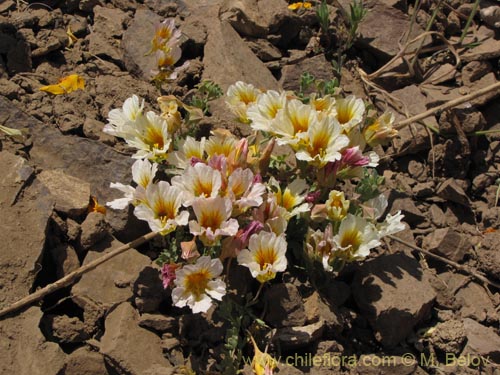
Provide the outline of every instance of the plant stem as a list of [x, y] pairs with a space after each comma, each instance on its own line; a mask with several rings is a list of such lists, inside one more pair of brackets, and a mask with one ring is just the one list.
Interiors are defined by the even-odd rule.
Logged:
[[467, 34], [468, 30], [477, 11], [479, 4], [480, 0], [476, 0], [473, 7], [472, 11], [467, 20], [466, 24], [459, 40], [460, 45], [461, 44], [465, 38]]

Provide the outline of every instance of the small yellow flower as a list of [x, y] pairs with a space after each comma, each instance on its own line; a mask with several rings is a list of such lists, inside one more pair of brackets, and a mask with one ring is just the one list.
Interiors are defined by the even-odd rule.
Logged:
[[272, 375], [274, 370], [277, 366], [277, 362], [275, 359], [265, 352], [262, 352], [258, 347], [253, 337], [250, 335], [251, 340], [254, 348], [254, 356], [252, 362], [252, 368], [255, 375]]
[[350, 201], [345, 199], [344, 193], [336, 190], [332, 190], [329, 195], [329, 197], [325, 204], [326, 204], [326, 208], [328, 216], [331, 220], [336, 221], [341, 221], [347, 214], [348, 208], [349, 210]]
[[288, 9], [293, 10], [297, 10], [302, 8], [307, 9], [312, 7], [312, 4], [309, 2], [297, 2], [290, 4], [288, 7]]
[[102, 214], [105, 214], [106, 212], [106, 208], [98, 203], [97, 197], [91, 196], [91, 200], [88, 207], [88, 212], [98, 212]]
[[389, 112], [385, 112], [371, 124], [366, 127], [363, 131], [363, 135], [366, 142], [369, 146], [384, 145], [386, 144], [399, 133], [397, 130], [393, 128], [394, 118], [393, 114]]
[[39, 91], [44, 91], [56, 95], [58, 95], [70, 93], [79, 89], [85, 89], [85, 83], [84, 79], [77, 74], [73, 74], [68, 76], [61, 78], [57, 84], [40, 87]]

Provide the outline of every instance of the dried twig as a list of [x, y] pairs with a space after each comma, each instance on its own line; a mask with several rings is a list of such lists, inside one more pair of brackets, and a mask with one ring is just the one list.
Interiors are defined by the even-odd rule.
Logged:
[[82, 275], [94, 269], [103, 263], [128, 250], [139, 246], [149, 241], [158, 236], [159, 233], [151, 232], [136, 239], [124, 245], [117, 248], [84, 266], [81, 267], [55, 282], [50, 284], [23, 298], [5, 308], [0, 311], [0, 318], [10, 313], [14, 312], [27, 306], [58, 290], [70, 285], [76, 281]]
[[420, 252], [428, 256], [438, 260], [451, 266], [466, 273], [471, 276], [484, 283], [486, 283], [500, 290], [500, 284], [494, 282], [490, 280], [483, 275], [477, 272], [474, 272], [468, 269], [468, 267], [464, 266], [440, 256], [432, 253], [399, 238], [392, 235], [388, 235], [389, 238], [398, 242], [412, 249]]

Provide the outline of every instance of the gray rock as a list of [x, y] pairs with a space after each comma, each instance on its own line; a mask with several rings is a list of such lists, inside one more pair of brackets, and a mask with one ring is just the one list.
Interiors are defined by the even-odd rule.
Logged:
[[497, 335], [493, 329], [484, 326], [471, 319], [464, 319], [463, 323], [467, 338], [467, 343], [462, 353], [462, 356], [468, 354], [474, 356], [481, 356], [495, 363], [500, 363], [500, 336]]
[[266, 302], [268, 307], [268, 311], [265, 317], [265, 320], [274, 327], [291, 327], [302, 326], [306, 321], [306, 317], [303, 302], [296, 286], [287, 283], [285, 284], [274, 284], [268, 289], [263, 297]]
[[60, 348], [58, 344], [47, 341], [40, 330], [39, 326], [42, 315], [40, 308], [36, 307], [32, 307], [15, 316], [0, 321], [0, 359], [0, 374], [4, 375], [23, 374], [38, 375], [57, 374], [63, 369], [65, 358], [65, 354]]
[[[429, 316], [436, 295], [430, 284], [416, 260], [404, 254], [398, 254], [382, 255], [372, 261], [362, 264], [356, 274], [352, 285], [353, 295], [363, 315], [369, 322], [375, 331], [375, 337], [385, 347], [394, 347], [409, 335], [414, 326]], [[413, 293], [408, 293], [409, 289]]]
[[425, 237], [422, 245], [424, 249], [431, 251], [453, 261], [458, 262], [462, 261], [465, 255], [470, 249], [471, 245], [467, 237], [450, 228], [442, 228], [436, 230]]
[[[109, 187], [110, 182], [124, 182], [131, 181], [131, 167], [133, 160], [128, 156], [121, 154], [98, 142], [78, 137], [63, 136], [59, 131], [50, 127], [18, 110], [11, 102], [0, 96], [0, 113], [16, 119], [10, 126], [19, 129], [28, 128], [34, 141], [30, 153], [31, 161], [42, 169], [60, 169], [66, 174], [90, 183], [92, 195], [97, 197], [101, 203], [114, 199], [121, 195]], [[118, 211], [108, 210], [106, 217], [112, 228], [120, 234], [122, 239], [126, 241], [132, 240], [145, 233], [147, 226], [140, 226], [138, 221], [133, 215], [129, 215], [125, 210]], [[102, 98], [116, 93], [111, 91], [102, 95]], [[40, 200], [37, 204], [47, 204]], [[122, 92], [121, 95], [129, 95]], [[75, 150], [80, 150], [76, 154]]]
[[123, 50], [123, 61], [128, 71], [134, 75], [148, 81], [151, 79], [151, 70], [156, 68], [156, 63], [154, 55], [145, 55], [150, 51], [152, 38], [154, 34], [155, 25], [160, 23], [162, 20], [158, 15], [147, 9], [138, 9], [135, 14], [133, 19], [130, 25], [124, 33], [121, 46]]
[[[131, 375], [142, 375], [156, 366], [164, 368], [159, 374], [174, 373], [171, 364], [163, 357], [160, 338], [155, 334], [138, 326], [138, 312], [127, 302], [121, 304], [107, 316], [105, 324], [106, 331], [101, 340], [101, 351], [104, 355], [109, 366], [119, 373], [124, 372]], [[137, 350], [137, 348], [147, 348], [147, 350]]]
[[178, 322], [176, 318], [159, 314], [155, 314], [144, 313], [140, 317], [138, 322], [139, 326], [155, 331], [159, 333], [164, 333], [168, 332], [172, 334], [176, 333], [178, 330]]
[[264, 39], [255, 39], [248, 42], [249, 46], [252, 51], [261, 61], [266, 62], [270, 61], [279, 60], [282, 56], [280, 50], [273, 45], [268, 41]]
[[3, 270], [0, 274], [0, 284], [2, 292], [0, 296], [0, 307], [5, 307], [9, 304], [29, 294], [33, 285], [36, 275], [40, 269], [39, 264], [42, 258], [46, 237], [46, 231], [53, 210], [54, 202], [52, 197], [44, 186], [36, 179], [30, 183], [32, 172], [25, 159], [2, 150], [0, 154], [0, 165], [4, 166], [0, 181], [0, 215], [4, 218], [0, 235], [0, 262]]
[[334, 78], [332, 66], [330, 62], [322, 55], [318, 55], [310, 58], [305, 58], [301, 61], [295, 62], [290, 65], [285, 65], [282, 70], [282, 75], [280, 81], [280, 83], [285, 90], [289, 90], [298, 91], [300, 87], [300, 78], [303, 72], [311, 72], [316, 79], [328, 81]]

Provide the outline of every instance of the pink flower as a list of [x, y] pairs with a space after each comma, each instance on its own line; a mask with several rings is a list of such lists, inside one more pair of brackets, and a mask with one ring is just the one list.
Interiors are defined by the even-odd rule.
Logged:
[[166, 290], [172, 282], [176, 279], [176, 269], [180, 267], [181, 266], [175, 263], [165, 263], [162, 267], [161, 271], [161, 275], [163, 282], [163, 286]]

